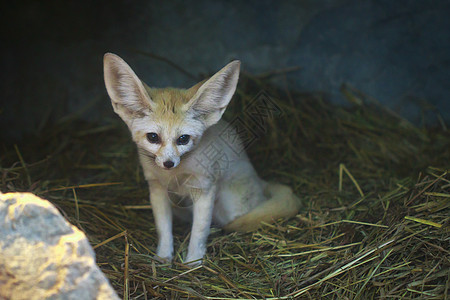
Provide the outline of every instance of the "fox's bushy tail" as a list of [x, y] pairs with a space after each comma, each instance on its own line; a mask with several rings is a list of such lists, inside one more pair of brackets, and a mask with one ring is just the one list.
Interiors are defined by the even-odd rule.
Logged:
[[261, 226], [261, 222], [271, 223], [280, 218], [291, 218], [297, 214], [301, 206], [301, 201], [292, 191], [290, 187], [281, 184], [269, 182], [266, 187], [265, 193], [269, 195], [268, 199], [261, 203], [248, 213], [237, 218], [223, 227], [225, 231], [249, 232], [257, 229]]

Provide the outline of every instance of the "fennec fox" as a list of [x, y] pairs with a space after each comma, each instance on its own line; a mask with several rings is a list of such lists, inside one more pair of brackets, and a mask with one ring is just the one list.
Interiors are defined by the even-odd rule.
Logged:
[[[171, 261], [173, 254], [172, 218], [173, 212], [179, 219], [189, 217], [192, 221], [191, 235], [185, 262], [192, 266], [200, 264], [206, 250], [206, 244], [212, 222], [229, 231], [250, 231], [258, 228], [261, 222], [270, 222], [281, 217], [291, 217], [297, 214], [300, 202], [289, 187], [280, 184], [268, 183], [259, 178], [244, 151], [235, 151], [241, 141], [236, 140], [232, 148], [219, 137], [225, 130], [233, 130], [221, 118], [236, 89], [240, 67], [240, 61], [231, 62], [209, 79], [199, 83], [188, 89], [164, 88], [150, 88], [140, 80], [126, 62], [116, 55], [107, 52], [104, 57], [104, 79], [114, 110], [127, 125], [138, 148], [140, 161], [150, 190], [150, 198], [158, 235], [157, 259], [161, 261]], [[211, 151], [219, 153], [220, 159], [211, 159]], [[175, 205], [174, 195], [183, 201], [182, 205]], [[225, 167], [219, 164], [226, 158]], [[192, 205], [185, 205], [188, 200]]]

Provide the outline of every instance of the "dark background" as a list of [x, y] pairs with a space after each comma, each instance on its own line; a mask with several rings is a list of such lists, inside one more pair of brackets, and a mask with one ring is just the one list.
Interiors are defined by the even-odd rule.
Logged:
[[43, 128], [65, 116], [78, 112], [83, 119], [108, 123], [115, 119], [103, 84], [102, 57], [105, 52], [114, 52], [124, 58], [142, 79], [152, 86], [162, 87], [167, 85], [188, 87], [197, 81], [163, 61], [150, 57], [142, 52], [164, 57], [199, 78], [216, 71], [233, 58], [241, 59], [245, 72], [259, 74], [295, 66], [301, 67], [298, 71], [271, 77], [273, 84], [304, 92], [322, 92], [332, 102], [345, 103], [339, 87], [345, 83], [378, 100], [384, 105], [417, 124], [438, 124], [439, 117], [450, 122], [450, 16], [450, 1], [364, 0], [255, 1], [11, 1], [0, 9], [1, 34], [0, 81], [0, 138], [4, 141], [15, 141], [31, 134], [42, 134]]

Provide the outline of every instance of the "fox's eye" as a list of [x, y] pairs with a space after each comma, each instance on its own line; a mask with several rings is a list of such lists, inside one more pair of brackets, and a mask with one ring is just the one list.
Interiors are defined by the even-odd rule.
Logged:
[[147, 133], [147, 138], [150, 143], [154, 143], [155, 144], [160, 143], [160, 139], [158, 135], [159, 134], [157, 134], [153, 132], [149, 133]]
[[176, 140], [177, 145], [184, 145], [188, 144], [190, 140], [190, 136], [188, 135], [181, 135], [177, 140], [177, 142]]

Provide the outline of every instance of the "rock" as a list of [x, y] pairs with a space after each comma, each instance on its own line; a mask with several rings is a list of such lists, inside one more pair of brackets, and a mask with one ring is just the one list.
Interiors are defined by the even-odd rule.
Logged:
[[84, 233], [66, 221], [55, 207], [48, 201], [40, 198], [30, 193], [10, 193], [4, 194], [0, 193], [0, 299], [10, 299], [14, 300], [23, 299], [81, 299], [85, 300], [94, 299], [119, 299], [115, 292], [104, 275], [95, 263], [95, 254]]

